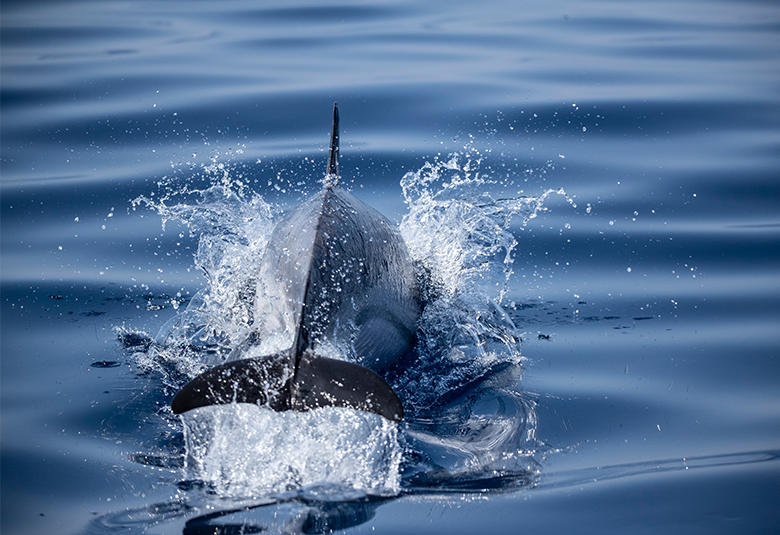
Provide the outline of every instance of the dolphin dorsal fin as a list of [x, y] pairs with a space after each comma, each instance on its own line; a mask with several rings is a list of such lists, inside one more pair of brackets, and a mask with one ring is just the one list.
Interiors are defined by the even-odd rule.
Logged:
[[326, 181], [336, 186], [340, 185], [340, 176], [338, 158], [339, 160], [339, 117], [338, 106], [336, 102], [334, 102], [333, 122], [332, 127], [331, 139], [327, 170]]

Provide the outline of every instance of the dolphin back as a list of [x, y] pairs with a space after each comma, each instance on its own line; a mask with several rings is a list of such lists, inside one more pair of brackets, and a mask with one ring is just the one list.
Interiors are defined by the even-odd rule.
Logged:
[[233, 355], [238, 358], [204, 372], [182, 388], [173, 400], [172, 409], [177, 414], [208, 405], [244, 402], [264, 405], [278, 411], [289, 410], [303, 411], [325, 406], [347, 407], [377, 413], [392, 421], [399, 421], [403, 416], [403, 407], [397, 396], [380, 375], [390, 369], [413, 348], [421, 306], [419, 287], [406, 247], [396, 228], [377, 211], [361, 202], [341, 187], [339, 177], [338, 107], [334, 105], [334, 119], [328, 170], [321, 191], [286, 216], [276, 225], [260, 263], [252, 334]]
[[282, 337], [275, 348], [296, 346], [300, 355], [307, 349], [321, 350], [326, 346], [339, 348], [343, 358], [366, 366], [381, 374], [411, 350], [415, 342], [416, 326], [421, 310], [418, 284], [406, 247], [396, 229], [380, 214], [338, 186], [327, 186], [314, 197], [291, 213], [277, 225], [261, 264], [255, 305], [256, 337], [261, 340]]

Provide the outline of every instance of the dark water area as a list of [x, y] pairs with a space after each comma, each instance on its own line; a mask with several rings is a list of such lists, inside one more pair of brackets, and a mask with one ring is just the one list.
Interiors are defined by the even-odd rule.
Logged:
[[[775, 533], [780, 527], [780, 152], [780, 8], [772, 2], [495, 2], [478, 3], [144, 2], [2, 2], [0, 17], [0, 441], [0, 531], [5, 534], [72, 533], [406, 532]], [[443, 281], [472, 280], [460, 291], [507, 314], [468, 316], [467, 322], [519, 341], [519, 354], [482, 343], [462, 344], [435, 321], [458, 316], [453, 305], [426, 319], [430, 342], [455, 349], [452, 368], [422, 367], [394, 380], [412, 415], [396, 428], [381, 427], [398, 444], [385, 471], [346, 465], [340, 478], [316, 472], [365, 438], [337, 433], [308, 450], [309, 471], [294, 463], [296, 431], [372, 427], [358, 416], [299, 416], [215, 415], [255, 433], [281, 437], [285, 450], [258, 450], [236, 441], [252, 455], [236, 460], [230, 447], [201, 456], [168, 405], [193, 359], [167, 352], [160, 338], [219, 289], [203, 268], [205, 237], [235, 247], [227, 263], [247, 260], [247, 236], [315, 191], [324, 173], [333, 101], [341, 107], [343, 180], [353, 194], [397, 223], [412, 247], [444, 254], [457, 248], [442, 240], [462, 227], [479, 235], [469, 218], [439, 234], [420, 222], [443, 207], [491, 209], [496, 218], [509, 214], [506, 202], [526, 203], [487, 237], [512, 236], [511, 264], [485, 260], [486, 268], [512, 268], [503, 294], [488, 287], [491, 280], [440, 265]], [[276, 478], [275, 462], [299, 470], [285, 488], [252, 486]], [[451, 192], [453, 197], [434, 207], [409, 194]], [[192, 458], [222, 471], [192, 477]], [[455, 380], [459, 369], [489, 378], [484, 383]], [[450, 397], [437, 390], [438, 373], [453, 385]], [[475, 236], [462, 253], [480, 257]], [[423, 404], [422, 386], [431, 385], [432, 405]], [[208, 199], [186, 194], [195, 189], [212, 193]], [[269, 472], [245, 471], [255, 461]]]

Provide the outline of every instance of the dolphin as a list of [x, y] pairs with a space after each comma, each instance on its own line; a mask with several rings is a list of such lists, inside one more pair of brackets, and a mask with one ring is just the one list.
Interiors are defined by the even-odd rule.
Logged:
[[263, 405], [277, 411], [305, 411], [327, 406], [346, 407], [375, 413], [397, 423], [405, 415], [401, 400], [381, 376], [413, 349], [422, 308], [419, 284], [406, 247], [396, 228], [381, 214], [357, 199], [341, 187], [339, 167], [339, 109], [335, 103], [327, 171], [320, 191], [281, 219], [274, 229], [259, 265], [251, 334], [225, 363], [212, 368], [191, 380], [174, 396], [171, 406], [175, 415], [207, 405], [246, 403]]

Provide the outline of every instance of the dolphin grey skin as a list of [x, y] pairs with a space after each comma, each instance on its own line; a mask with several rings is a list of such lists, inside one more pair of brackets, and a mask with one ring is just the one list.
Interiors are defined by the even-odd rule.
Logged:
[[[341, 188], [338, 164], [339, 148], [339, 109], [334, 103], [334, 116], [328, 167], [322, 190], [283, 218], [273, 231], [259, 268], [253, 333], [236, 353], [241, 357], [210, 369], [186, 384], [172, 400], [172, 411], [178, 414], [203, 406], [238, 402], [265, 405], [276, 411], [292, 410], [303, 411], [325, 406], [346, 407], [372, 412], [396, 422], [403, 418], [403, 407], [396, 394], [380, 375], [413, 349], [421, 305], [419, 287], [405, 244], [397, 231], [386, 218]], [[321, 356], [336, 352], [338, 359]]]

